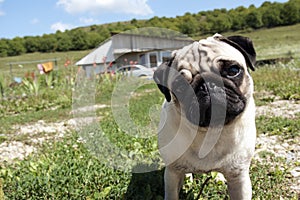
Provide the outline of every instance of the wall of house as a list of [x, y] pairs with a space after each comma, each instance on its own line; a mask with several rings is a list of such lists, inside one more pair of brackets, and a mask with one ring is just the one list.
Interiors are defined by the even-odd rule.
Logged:
[[123, 66], [131, 64], [140, 64], [147, 67], [156, 67], [170, 59], [171, 55], [171, 51], [165, 50], [167, 51], [156, 51], [142, 52], [138, 52], [130, 53], [122, 55], [117, 58], [116, 63], [117, 67]]
[[128, 54], [118, 55], [116, 57], [116, 64], [114, 64], [118, 67], [119, 67], [132, 64], [140, 64], [139, 62], [139, 58], [138, 53], [126, 53]]
[[106, 63], [105, 66], [102, 62], [102, 64], [90, 65], [85, 65], [81, 67], [85, 70], [85, 72], [87, 77], [91, 77], [98, 74], [102, 74], [102, 73], [115, 71], [116, 67], [116, 65], [109, 66], [110, 63]]
[[164, 62], [166, 62], [171, 56], [171, 51], [167, 50], [163, 51], [157, 51], [141, 52], [137, 52], [129, 53], [118, 56], [117, 57], [116, 62], [110, 67], [108, 67], [109, 63], [105, 63], [107, 64], [105, 65], [102, 63], [93, 64], [87, 65], [82, 66], [86, 73], [87, 77], [92, 77], [93, 75], [100, 74], [104, 73], [106, 70], [109, 71], [114, 71], [119, 67], [132, 64], [140, 64], [147, 67], [157, 67]]

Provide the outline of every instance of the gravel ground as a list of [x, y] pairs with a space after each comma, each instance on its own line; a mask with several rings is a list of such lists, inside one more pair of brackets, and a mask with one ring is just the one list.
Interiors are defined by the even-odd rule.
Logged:
[[284, 100], [277, 100], [273, 102], [272, 102], [267, 105], [257, 107], [256, 110], [256, 115], [258, 116], [262, 115], [271, 116], [278, 116], [286, 118], [295, 118], [297, 113], [298, 115], [300, 112], [300, 102]]
[[[0, 144], [0, 163], [5, 162], [11, 162], [15, 159], [21, 160], [30, 154], [37, 151], [38, 146], [43, 142], [61, 138], [69, 131], [76, 128], [76, 120], [72, 119], [67, 121], [52, 123], [46, 123], [45, 121], [41, 120], [36, 123], [13, 127], [16, 133], [15, 136], [24, 136], [27, 138], [23, 142], [14, 140], [6, 141]], [[292, 140], [284, 140], [277, 136], [259, 135], [257, 139], [257, 147], [254, 159], [261, 160], [263, 163], [267, 161], [260, 157], [260, 152], [267, 152], [272, 154], [277, 157], [283, 158], [289, 166], [294, 166], [290, 171], [295, 180], [290, 187], [298, 193], [300, 192], [300, 167], [295, 167], [296, 163], [300, 163], [300, 137]], [[287, 101], [279, 100], [266, 105], [257, 107], [256, 111], [257, 115], [279, 116], [291, 118], [295, 117], [297, 113], [300, 113], [300, 102]]]
[[[47, 123], [42, 120], [40, 120], [35, 123], [20, 126], [19, 125], [12, 127], [15, 131], [14, 137], [10, 140], [4, 142], [0, 144], [0, 163], [5, 162], [11, 162], [15, 159], [22, 160], [31, 153], [36, 152], [38, 146], [44, 142], [61, 138], [69, 131], [73, 129], [74, 125], [74, 120], [70, 120], [62, 122], [51, 123]], [[13, 138], [19, 138], [25, 138], [21, 141], [15, 141]]]

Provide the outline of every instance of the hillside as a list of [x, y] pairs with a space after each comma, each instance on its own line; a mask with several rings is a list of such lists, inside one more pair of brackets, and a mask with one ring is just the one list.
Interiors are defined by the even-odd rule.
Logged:
[[274, 28], [264, 29], [255, 30], [250, 32], [239, 32], [241, 31], [233, 32], [228, 32], [223, 35], [234, 35], [238, 34], [243, 35], [249, 37], [253, 40], [257, 53], [258, 59], [274, 58], [281, 57], [289, 57], [291, 56], [295, 58], [300, 58], [300, 24], [289, 26], [283, 26]]
[[[281, 57], [287, 57], [292, 56], [299, 59], [300, 57], [300, 23], [295, 25], [278, 27], [274, 28], [254, 30], [255, 31], [245, 32], [239, 31], [222, 33], [226, 36], [233, 35], [243, 35], [251, 38], [255, 45], [257, 52], [258, 59], [272, 58]], [[46, 53], [30, 53], [17, 56], [8, 57], [0, 58], [0, 65], [2, 73], [9, 73], [9, 67], [8, 63], [24, 61], [30, 61], [52, 59], [58, 58], [58, 65], [62, 68], [67, 58], [69, 59], [74, 63], [87, 54], [92, 50], [83, 50], [81, 51], [70, 51], [66, 52]], [[25, 71], [28, 69], [35, 69], [35, 64], [30, 65], [24, 65], [24, 69], [21, 71]], [[195, 40], [198, 40], [202, 38], [207, 37], [208, 36], [194, 37]], [[14, 66], [14, 70], [21, 70], [21, 69]]]
[[[58, 51], [38, 51], [32, 46], [30, 53], [26, 50], [20, 55], [0, 57], [0, 194], [0, 199], [128, 199], [163, 199], [163, 170], [158, 166], [160, 159], [156, 136], [160, 110], [164, 97], [153, 81], [143, 80], [139, 86], [120, 75], [112, 76], [106, 74], [95, 79], [78, 78], [77, 67], [73, 64], [91, 51], [92, 46], [81, 49], [62, 49]], [[253, 199], [299, 199], [300, 191], [300, 113], [300, 22], [289, 25], [270, 27], [250, 28], [222, 31], [200, 32], [190, 35], [195, 41], [218, 32], [226, 36], [233, 35], [242, 35], [252, 38], [259, 59], [294, 56], [295, 61], [287, 64], [266, 65], [258, 68], [252, 74], [255, 86], [257, 140], [255, 154], [250, 170], [253, 192]], [[187, 177], [181, 191], [181, 199], [229, 199], [227, 192], [227, 185], [219, 174], [212, 173]], [[57, 59], [58, 70], [43, 76], [35, 76], [35, 79], [24, 79], [22, 84], [11, 84], [10, 67], [8, 63], [24, 61], [33, 62], [19, 66], [15, 63], [12, 68], [13, 76], [23, 77], [26, 72], [37, 70], [35, 60]], [[79, 37], [85, 34], [98, 35], [97, 31], [105, 26], [109, 38], [109, 31], [110, 24], [100, 26], [94, 26], [76, 29], [72, 31], [39, 37], [20, 38], [13, 40], [14, 47], [19, 47], [18, 42], [30, 41], [38, 45], [42, 42], [48, 44], [59, 36], [60, 40], [65, 39], [75, 33]], [[110, 31], [116, 31], [119, 26], [125, 28], [134, 24], [140, 26], [141, 21], [133, 20], [125, 23], [115, 23]], [[71, 60], [71, 65], [64, 67], [66, 60]], [[155, 23], [161, 22], [159, 18], [154, 18]], [[94, 121], [90, 126], [84, 123]], [[94, 41], [97, 46], [102, 41]], [[143, 173], [131, 173], [130, 168], [135, 172]], [[68, 44], [67, 40], [60, 44]], [[193, 17], [192, 13], [186, 15]]]
[[191, 37], [203, 37], [204, 35], [211, 34], [216, 32], [223, 33], [234, 31], [242, 31], [247, 32], [264, 28], [270, 28], [282, 26], [292, 25], [300, 23], [300, 0], [290, 0], [285, 3], [272, 3], [267, 1], [257, 8], [253, 5], [247, 8], [241, 6], [234, 9], [217, 9], [210, 11], [200, 11], [197, 13], [187, 13], [182, 16], [171, 17], [156, 17], [146, 20], [140, 20], [132, 19], [131, 21], [89, 26], [74, 29], [63, 32], [58, 31], [54, 34], [45, 34], [41, 36], [27, 36], [23, 38], [6, 39], [4, 38], [0, 39], [0, 57], [21, 55], [25, 53], [43, 52], [63, 52], [92, 49], [108, 38], [112, 34], [143, 27], [150, 27], [165, 28], [185, 34]]

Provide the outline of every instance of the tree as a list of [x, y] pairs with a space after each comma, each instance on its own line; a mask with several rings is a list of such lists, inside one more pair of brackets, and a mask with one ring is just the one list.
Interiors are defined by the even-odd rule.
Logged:
[[63, 51], [61, 52], [68, 51], [70, 50], [72, 46], [72, 42], [71, 38], [68, 33], [70, 32], [67, 29], [66, 32], [63, 32], [57, 31], [55, 35], [56, 35], [57, 45], [57, 51]]
[[88, 48], [94, 48], [100, 44], [103, 40], [103, 38], [98, 33], [94, 32], [89, 32], [88, 35], [88, 40], [89, 40], [88, 44], [89, 44]]
[[42, 52], [55, 52], [57, 47], [57, 42], [56, 38], [54, 34], [45, 34], [40, 38], [40, 42], [39, 51]]
[[39, 49], [40, 42], [39, 41], [40, 38], [38, 37], [37, 37], [28, 36], [24, 37], [24, 46], [26, 50], [27, 53], [30, 53], [37, 52]]
[[184, 34], [191, 35], [189, 36], [196, 34], [199, 30], [199, 26], [197, 21], [195, 17], [188, 13], [189, 14], [185, 14], [182, 18], [181, 16], [180, 22], [178, 26], [180, 32]]
[[135, 18], [134, 18], [130, 21], [130, 25], [131, 24], [136, 27], [138, 27], [138, 20]]
[[[134, 18], [128, 22], [120, 22], [101, 25], [93, 25], [89, 27], [79, 28], [64, 32], [58, 31], [54, 34], [39, 36], [28, 36], [23, 38], [7, 39], [0, 39], [0, 57], [19, 55], [25, 52], [29, 53], [38, 51], [43, 52], [65, 51], [74, 50], [83, 50], [93, 48], [111, 36], [111, 33], [117, 33], [142, 27], [160, 27], [174, 30], [190, 36], [219, 32], [229, 31], [231, 30], [235, 31], [247, 28], [275, 27], [281, 25], [288, 25], [300, 22], [300, 0], [290, 0], [286, 3], [273, 3], [266, 1], [258, 8], [251, 4], [248, 8], [241, 6], [228, 11], [225, 9], [217, 9], [209, 11], [202, 11], [197, 14], [186, 13], [182, 16], [177, 16], [173, 18], [167, 17], [159, 17], [155, 16], [148, 20], [138, 20]], [[144, 34], [162, 36], [165, 34], [154, 29], [148, 31]]]
[[71, 37], [72, 45], [71, 50], [84, 50], [88, 49], [89, 45], [88, 36], [86, 32], [80, 29], [74, 29], [69, 32]]
[[231, 29], [231, 21], [227, 14], [221, 13], [219, 14], [215, 17], [210, 18], [210, 22], [211, 24], [212, 22], [211, 31], [216, 32], [222, 32], [227, 31]]
[[261, 28], [263, 26], [262, 17], [261, 13], [257, 10], [255, 9], [254, 11], [254, 9], [248, 13], [245, 18], [246, 25], [249, 27], [257, 29], [257, 28]]
[[97, 31], [98, 35], [101, 37], [101, 41], [103, 41], [109, 38], [110, 37], [110, 33], [108, 29], [106, 27], [102, 26], [100, 26]]
[[282, 8], [281, 4], [276, 3], [272, 4], [271, 3], [267, 4], [266, 2], [262, 5], [261, 9], [263, 10], [262, 19], [262, 21], [265, 27], [274, 27], [282, 24], [281, 13]]
[[24, 46], [24, 39], [19, 37], [17, 37], [11, 40], [7, 40], [8, 46], [9, 48], [7, 54], [8, 52], [8, 56], [15, 56], [23, 54], [27, 51], [26, 50]]
[[300, 22], [300, 1], [298, 0], [290, 0], [290, 1], [284, 4], [282, 14], [283, 23], [286, 25], [289, 25], [294, 24], [298, 22]]
[[245, 18], [246, 14], [245, 13], [247, 12], [247, 8], [241, 6], [231, 10], [228, 13], [231, 20], [232, 26], [231, 24], [231, 29], [235, 31], [244, 29], [245, 27]]
[[162, 20], [158, 17], [156, 16], [146, 21], [146, 26], [151, 27], [163, 27]]
[[8, 56], [8, 51], [9, 47], [8, 43], [8, 39], [1, 39], [0, 42], [0, 57], [4, 57]]

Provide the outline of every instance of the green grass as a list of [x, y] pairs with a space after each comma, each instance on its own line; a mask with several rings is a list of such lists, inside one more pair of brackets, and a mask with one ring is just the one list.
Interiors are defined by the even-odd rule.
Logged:
[[287, 57], [291, 56], [299, 58], [300, 56], [300, 35], [298, 34], [300, 30], [300, 24], [296, 24], [298, 25], [280, 27], [269, 29], [265, 29], [259, 30], [245, 34], [245, 35], [253, 40], [257, 53], [259, 59], [283, 57]]
[[35, 122], [39, 120], [43, 120], [46, 122], [54, 122], [70, 118], [71, 117], [70, 113], [71, 109], [69, 108], [59, 108], [61, 109], [51, 110], [42, 110], [30, 112], [27, 112], [16, 115], [9, 115], [5, 117], [0, 118], [0, 122], [1, 126], [0, 128], [0, 132], [8, 134], [12, 134], [14, 133], [12, 127], [15, 125], [19, 125], [31, 123]]
[[277, 117], [259, 116], [261, 117], [257, 117], [256, 121], [258, 133], [259, 134], [276, 135], [281, 136], [282, 139], [292, 139], [299, 138], [300, 136], [300, 118], [299, 116], [293, 119], [285, 118], [281, 117]]
[[276, 96], [281, 99], [286, 100], [300, 100], [300, 62], [294, 61], [287, 64], [282, 64], [280, 63], [275, 65], [269, 66], [264, 66], [259, 68], [254, 72], [252, 74], [254, 80], [255, 86], [255, 91], [256, 103], [259, 105], [263, 104], [263, 102], [272, 102]]
[[[0, 178], [4, 179], [3, 190], [7, 199], [130, 199], [163, 199], [163, 168], [157, 168], [160, 170], [138, 174], [122, 171], [132, 166], [149, 167], [159, 161], [155, 134], [155, 130], [148, 129], [147, 138], [141, 138], [137, 130], [130, 133], [123, 130], [127, 127], [120, 127], [112, 117], [111, 108], [102, 108], [97, 111], [98, 116], [103, 116], [99, 124], [84, 128], [83, 131], [70, 133], [64, 140], [44, 145], [38, 154], [30, 156], [25, 160], [17, 162], [11, 165], [0, 165]], [[281, 197], [285, 199], [297, 199], [296, 194], [289, 190], [288, 184], [290, 180], [289, 168], [282, 159], [265, 155], [272, 158], [271, 162], [261, 163], [254, 160], [251, 167], [251, 176], [253, 188], [253, 199], [277, 199]], [[192, 183], [187, 178], [180, 194], [182, 199], [194, 199], [200, 194], [201, 199], [229, 199], [225, 184], [216, 180], [211, 173], [207, 175], [195, 175]], [[153, 82], [137, 89], [129, 102], [129, 111], [134, 122], [141, 126], [147, 126], [151, 120], [148, 109], [154, 105], [160, 104], [163, 98]], [[277, 135], [290, 138], [299, 137], [300, 128], [299, 118], [295, 119], [275, 118], [264, 116], [257, 119], [258, 129], [258, 134]], [[48, 112], [49, 119], [53, 119], [52, 114]], [[256, 82], [263, 81], [258, 76]], [[79, 138], [85, 138], [84, 144]], [[271, 167], [275, 166], [284, 166], [283, 168]], [[31, 121], [30, 113], [27, 120]], [[92, 132], [94, 137], [89, 137]], [[110, 93], [110, 89], [104, 91]], [[59, 113], [52, 111], [54, 115]], [[101, 89], [107, 88], [102, 85]], [[40, 111], [41, 117], [44, 112]], [[270, 70], [275, 70], [271, 66]], [[103, 90], [98, 95], [103, 94]], [[19, 121], [22, 122], [22, 116]]]
[[[300, 59], [300, 34], [299, 36], [300, 28], [300, 23], [295, 25], [278, 27], [269, 29], [260, 29], [252, 31], [242, 31], [221, 33], [226, 36], [235, 35], [241, 35], [249, 37], [253, 40], [254, 46], [257, 53], [257, 59], [277, 58], [280, 57], [288, 57], [292, 56]], [[198, 40], [199, 38], [195, 38]], [[204, 36], [207, 37], [209, 36]]]
[[[300, 57], [300, 35], [298, 34], [300, 31], [300, 24], [290, 26], [278, 27], [270, 29], [262, 29], [250, 32], [242, 32], [240, 31], [236, 32], [222, 33], [225, 35], [235, 35], [237, 34], [246, 36], [251, 38], [254, 42], [258, 57], [258, 59], [267, 58], [285, 57], [288, 56]], [[32, 61], [52, 59], [58, 58], [58, 67], [61, 68], [63, 67], [66, 60], [69, 59], [73, 62], [73, 64], [84, 56], [88, 54], [91, 50], [86, 50], [84, 51], [56, 52], [54, 53], [36, 53], [26, 54], [18, 56], [0, 58], [0, 68], [2, 73], [8, 74], [10, 70], [9, 62], [10, 63], [28, 61]], [[36, 70], [36, 66], [37, 62], [32, 64], [25, 64], [23, 69], [22, 69], [15, 65], [13, 65], [13, 73], [21, 74], [20, 72], [24, 73], [28, 71]], [[197, 40], [200, 38], [194, 38]]]
[[[56, 59], [59, 67], [63, 67], [65, 63], [66, 60], [69, 59], [73, 62], [73, 64], [90, 52], [90, 50], [86, 50], [84, 51], [76, 51], [64, 52], [44, 53], [36, 53], [24, 54], [19, 56], [5, 57], [0, 58], [0, 67], [2, 72], [9, 72], [10, 68], [9, 63], [24, 62], [33, 62], [41, 60]], [[30, 64], [23, 64], [24, 68], [31, 69], [35, 70], [38, 63], [34, 63]], [[13, 71], [15, 72], [20, 69], [17, 65], [13, 65]]]
[[9, 168], [1, 168], [1, 175], [4, 176], [4, 193], [8, 199], [89, 199], [110, 198], [114, 199], [121, 196], [127, 190], [124, 186], [128, 184], [130, 175], [129, 173], [125, 173], [105, 167], [99, 160], [89, 154], [89, 153], [82, 143], [77, 142], [76, 138], [68, 137], [63, 142], [55, 143], [45, 147], [41, 155], [37, 157], [32, 156], [22, 162], [16, 162]]
[[[0, 58], [0, 68], [1, 72], [0, 77], [0, 84], [2, 83], [5, 87], [9, 86], [13, 81], [13, 77], [18, 77], [23, 78], [33, 73], [37, 76], [39, 75], [39, 71], [37, 68], [37, 64], [41, 64], [43, 60], [56, 59], [57, 61], [56, 66], [54, 66], [54, 70], [60, 71], [65, 69], [64, 64], [68, 58], [72, 63], [68, 67], [72, 73], [76, 73], [78, 67], [74, 65], [77, 61], [86, 55], [91, 51], [89, 50], [84, 51], [74, 51], [66, 52], [44, 53], [33, 53], [10, 57], [4, 57]], [[22, 64], [22, 68], [17, 64], [10, 65], [10, 63], [16, 63], [19, 62], [30, 62], [27, 64]]]
[[[156, 127], [152, 125], [157, 123], [159, 107], [163, 100], [163, 96], [159, 91], [154, 83], [147, 82], [140, 87], [134, 89], [131, 93], [130, 99], [120, 98], [120, 100], [128, 100], [127, 109], [130, 115], [125, 121], [131, 122], [139, 128], [133, 129], [130, 124], [119, 124], [114, 118], [110, 107], [98, 109], [96, 115], [100, 117], [100, 121], [77, 132], [70, 132], [62, 141], [51, 141], [42, 145], [37, 153], [33, 154], [22, 161], [17, 161], [12, 164], [0, 163], [0, 200], [3, 191], [6, 199], [142, 199], [163, 199], [163, 170], [157, 148]], [[64, 79], [72, 72], [67, 71], [60, 74], [50, 89], [42, 79], [38, 95], [30, 94], [28, 90], [19, 86], [13, 89], [5, 89], [8, 99], [1, 101], [0, 133], [5, 133], [5, 136], [0, 136], [0, 142], [14, 140], [12, 125], [32, 123], [41, 119], [51, 122], [59, 121], [70, 118], [73, 83]], [[261, 154], [263, 162], [253, 160], [251, 167], [251, 177], [253, 189], [253, 199], [298, 199], [300, 195], [290, 190], [289, 183], [293, 181], [289, 170], [300, 163], [287, 164], [283, 158], [278, 158], [264, 150]], [[266, 66], [259, 68], [252, 74], [255, 84], [255, 98], [258, 105], [266, 105], [276, 99], [294, 100], [300, 102], [300, 84], [299, 79], [300, 63], [297, 59], [293, 62], [285, 65]], [[300, 40], [298, 34], [300, 25], [268, 29], [245, 34], [253, 38], [258, 48], [259, 58], [276, 57], [281, 55], [276, 45], [280, 44], [283, 55], [289, 55], [289, 45], [293, 48]], [[202, 199], [229, 199], [225, 183], [216, 180], [214, 173], [202, 175], [195, 175], [192, 182], [187, 178], [180, 194], [181, 198], [190, 200], [198, 198]], [[300, 136], [300, 114], [293, 119], [268, 116], [261, 116], [256, 119], [258, 134], [277, 135], [281, 140], [289, 139], [297, 141]], [[122, 77], [113, 78], [106, 76], [96, 80], [95, 104], [111, 105], [111, 97], [117, 83]], [[65, 58], [74, 54], [70, 53], [64, 54], [36, 54], [24, 55], [20, 57], [0, 58], [0, 68], [5, 63], [15, 61], [46, 59], [61, 56], [61, 67]], [[137, 171], [142, 168], [158, 170], [142, 173], [132, 173], [128, 170], [132, 168]], [[299, 55], [298, 48], [290, 52], [295, 56]], [[87, 52], [74, 52], [80, 57]], [[28, 138], [16, 138], [22, 142]], [[9, 71], [8, 66], [4, 66], [4, 71]], [[274, 47], [274, 53], [269, 54]], [[24, 92], [28, 95], [21, 97]]]

